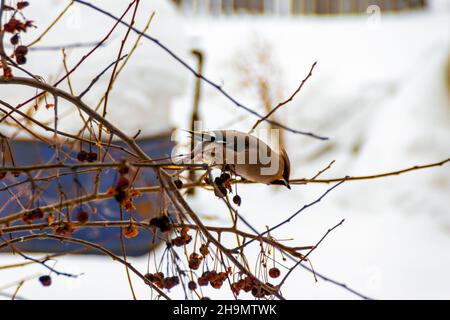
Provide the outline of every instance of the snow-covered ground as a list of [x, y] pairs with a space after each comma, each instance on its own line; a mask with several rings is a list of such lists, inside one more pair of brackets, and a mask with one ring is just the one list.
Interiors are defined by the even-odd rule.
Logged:
[[[314, 61], [319, 61], [314, 74], [294, 101], [277, 114], [278, 119], [297, 129], [307, 130], [330, 137], [330, 141], [324, 142], [297, 135], [285, 134], [287, 149], [293, 163], [293, 177], [310, 177], [333, 160], [337, 162], [324, 176], [362, 175], [385, 172], [442, 160], [450, 156], [450, 96], [445, 74], [450, 54], [450, 12], [446, 6], [440, 10], [394, 15], [382, 14], [381, 20], [369, 20], [365, 17], [329, 18], [237, 18], [229, 20], [219, 18], [188, 21], [188, 32], [192, 38], [192, 45], [203, 50], [206, 58], [205, 73], [245, 105], [264, 113], [261, 102], [254, 88], [240, 85], [247, 77], [236, 65], [239, 60], [258, 72], [262, 69], [251, 65], [260, 50], [271, 52], [268, 58], [272, 67], [263, 70], [272, 87], [275, 102], [289, 96], [306, 74]], [[308, 245], [316, 243], [328, 229], [345, 217], [345, 223], [331, 234], [310, 257], [316, 270], [371, 297], [385, 299], [450, 298], [450, 192], [450, 170], [448, 166], [377, 180], [344, 183], [322, 201], [276, 231], [272, 236], [293, 239], [287, 243], [294, 245]], [[37, 281], [26, 282], [20, 292], [23, 297], [56, 299], [131, 298], [123, 267], [103, 257], [72, 257], [59, 258], [58, 269], [76, 273], [85, 272], [79, 279], [56, 278], [52, 287], [42, 288]], [[283, 220], [302, 206], [320, 196], [330, 186], [326, 185], [295, 186], [291, 191], [275, 186], [254, 185], [238, 187], [243, 202], [239, 212], [259, 230]], [[212, 88], [203, 85], [201, 111], [206, 129], [227, 128], [248, 130], [256, 119], [233, 105]], [[311, 274], [299, 268], [285, 288], [284, 295], [292, 299], [356, 298], [341, 288], [322, 281], [315, 283]], [[199, 192], [195, 198], [189, 200], [194, 209], [217, 224], [228, 224], [228, 212], [211, 193]], [[187, 128], [192, 101], [191, 94], [178, 99], [171, 116], [178, 127]], [[0, 271], [0, 282], [4, 284], [43, 270], [38, 266], [28, 266], [21, 269]], [[149, 298], [147, 287], [135, 281], [138, 299]], [[147, 258], [130, 258], [133, 264], [145, 273]], [[230, 298], [210, 288], [207, 294], [213, 298]], [[21, 260], [14, 257], [1, 255], [2, 264]]]

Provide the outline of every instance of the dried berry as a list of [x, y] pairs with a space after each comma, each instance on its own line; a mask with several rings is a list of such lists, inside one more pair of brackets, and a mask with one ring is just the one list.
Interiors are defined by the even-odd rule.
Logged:
[[208, 284], [208, 280], [207, 280], [203, 277], [199, 277], [197, 281], [198, 285], [201, 286], [207, 286]]
[[128, 238], [133, 238], [135, 237], [139, 234], [138, 227], [134, 225], [128, 225], [123, 231], [125, 237]]
[[179, 284], [179, 278], [176, 276], [172, 276], [174, 277], [167, 277], [162, 280], [162, 283], [165, 289], [169, 289], [168, 290]]
[[61, 224], [57, 225], [54, 229], [54, 231], [57, 235], [64, 236], [68, 235], [74, 232], [75, 232], [76, 228], [70, 223], [66, 222], [62, 222]]
[[13, 35], [10, 39], [10, 43], [15, 46], [16, 45], [18, 44], [20, 39], [19, 34], [17, 34]]
[[36, 208], [32, 210], [24, 213], [22, 215], [22, 220], [26, 223], [30, 223], [34, 220], [42, 219], [44, 217], [44, 213], [41, 208]]
[[19, 66], [20, 65], [26, 64], [27, 60], [27, 58], [23, 55], [17, 55], [15, 56], [16, 60], [16, 62]]
[[218, 275], [216, 271], [214, 270], [212, 271], [207, 271], [203, 273], [202, 278], [203, 276], [206, 280], [211, 282], [212, 281], [216, 280], [218, 277]]
[[214, 279], [216, 280], [210, 281], [210, 285], [214, 288], [216, 289], [220, 289], [222, 287], [223, 283], [223, 281], [219, 279]]
[[239, 206], [241, 205], [241, 197], [239, 195], [235, 195], [232, 200], [233, 200], [233, 203]]
[[27, 1], [19, 1], [17, 4], [17, 9], [20, 10], [21, 10], [29, 5], [29, 2]]
[[207, 245], [206, 244], [202, 244], [199, 250], [200, 252], [203, 256], [204, 257], [205, 257], [210, 253]]
[[183, 182], [179, 179], [178, 179], [174, 181], [175, 186], [179, 189], [181, 189], [183, 186]]
[[44, 275], [39, 277], [39, 280], [43, 286], [47, 287], [51, 285], [52, 281], [50, 276], [46, 275]]
[[228, 277], [228, 274], [225, 272], [219, 272], [218, 277], [221, 281], [225, 281]]
[[82, 150], [80, 151], [79, 151], [77, 155], [77, 159], [81, 162], [82, 162], [86, 161], [87, 157], [87, 153], [88, 154], [86, 151]]
[[161, 279], [154, 274], [150, 273], [148, 273], [143, 276], [149, 281], [153, 283], [157, 282], [155, 281], [160, 281]]
[[20, 45], [19, 47], [18, 45], [14, 52], [17, 57], [17, 55], [21, 55], [23, 56], [27, 55], [28, 51], [28, 48], [25, 46], [24, 45]]
[[195, 290], [197, 289], [197, 285], [195, 281], [189, 281], [188, 286], [189, 289], [191, 290]]
[[203, 259], [204, 258], [200, 255], [196, 253], [192, 253], [189, 257], [189, 261], [188, 262], [189, 268], [194, 270], [198, 270]]
[[87, 160], [89, 162], [93, 162], [97, 161], [98, 157], [98, 156], [96, 152], [91, 152], [87, 153], [86, 161]]
[[5, 178], [7, 174], [7, 172], [3, 172], [5, 171], [1, 172], [0, 173], [0, 180]]
[[272, 278], [277, 278], [279, 277], [281, 273], [279, 269], [275, 267], [274, 267], [269, 270], [269, 276]]
[[265, 292], [261, 286], [254, 286], [252, 290], [251, 291], [252, 295], [257, 298], [263, 298], [265, 296]]
[[178, 247], [180, 247], [184, 245], [185, 243], [184, 239], [181, 237], [177, 237], [174, 239], [172, 239], [172, 244]]
[[83, 210], [79, 210], [81, 211], [78, 211], [76, 218], [78, 222], [82, 224], [86, 223], [89, 219], [89, 213]]

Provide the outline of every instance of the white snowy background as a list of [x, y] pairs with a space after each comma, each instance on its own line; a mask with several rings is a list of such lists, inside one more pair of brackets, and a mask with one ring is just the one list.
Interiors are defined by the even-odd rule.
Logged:
[[[185, 46], [199, 48], [205, 53], [205, 73], [245, 105], [265, 113], [254, 89], [240, 86], [244, 76], [236, 66], [237, 62], [255, 63], [253, 58], [261, 49], [269, 52], [271, 68], [253, 67], [267, 73], [276, 96], [281, 100], [289, 96], [308, 72], [314, 60], [318, 63], [313, 75], [295, 100], [277, 114], [279, 120], [294, 128], [314, 132], [331, 138], [326, 142], [286, 133], [286, 146], [294, 167], [292, 177], [311, 177], [333, 159], [337, 162], [323, 177], [375, 174], [438, 161], [450, 157], [450, 102], [448, 77], [450, 58], [450, 7], [446, 1], [433, 1], [427, 11], [396, 14], [381, 13], [380, 19], [368, 16], [348, 17], [279, 17], [187, 18], [164, 24], [165, 33], [159, 38], [163, 42], [182, 30], [190, 42]], [[274, 237], [291, 238], [289, 245], [310, 245], [316, 243], [328, 229], [344, 218], [346, 222], [333, 232], [311, 256], [314, 269], [374, 299], [450, 299], [450, 167], [446, 166], [372, 181], [346, 182], [331, 193], [322, 201], [273, 233]], [[130, 299], [131, 295], [123, 266], [101, 256], [90, 257], [68, 256], [58, 259], [58, 269], [83, 275], [77, 279], [55, 277], [52, 287], [43, 288], [37, 280], [25, 282], [18, 295], [25, 298], [56, 299]], [[239, 212], [259, 230], [282, 221], [305, 204], [316, 199], [330, 186], [313, 184], [288, 189], [262, 185], [240, 186], [239, 192], [243, 200]], [[215, 90], [202, 84], [201, 115], [205, 129], [228, 128], [248, 130], [255, 121], [254, 117], [235, 107]], [[357, 298], [340, 287], [323, 281], [315, 282], [311, 274], [298, 268], [282, 292], [289, 299], [352, 299]], [[187, 128], [192, 106], [194, 78], [177, 66], [172, 69], [185, 74], [174, 82], [181, 88], [171, 110], [166, 126]], [[214, 224], [229, 224], [227, 209], [211, 193], [200, 192], [189, 201], [193, 208]], [[0, 270], [0, 289], [28, 275], [44, 273], [42, 266], [27, 266], [17, 269]], [[149, 289], [133, 276], [138, 299], [150, 299]], [[145, 273], [147, 266], [147, 257], [130, 258], [131, 263]], [[207, 289], [205, 294], [213, 298], [231, 298], [222, 290]], [[150, 71], [139, 75], [139, 83], [150, 84], [156, 78]], [[131, 132], [140, 128], [138, 119], [135, 128], [133, 121], [117, 123]], [[0, 260], [4, 264], [19, 262], [20, 258], [2, 254]], [[143, 49], [153, 52], [159, 49], [144, 41]], [[115, 93], [120, 95], [128, 87], [125, 80]], [[145, 94], [145, 86], [131, 88]], [[175, 297], [184, 298], [182, 292], [174, 290]], [[146, 58], [141, 55], [138, 62], [145, 66]], [[140, 106], [144, 119], [149, 119], [144, 108]], [[157, 13], [153, 32], [157, 32], [158, 17]], [[13, 293], [14, 285], [2, 292]], [[129, 65], [139, 71], [140, 65]], [[168, 105], [159, 106], [167, 111]]]

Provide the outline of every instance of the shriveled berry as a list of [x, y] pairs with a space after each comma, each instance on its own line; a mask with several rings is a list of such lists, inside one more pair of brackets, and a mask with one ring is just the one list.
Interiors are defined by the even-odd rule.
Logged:
[[210, 281], [210, 285], [214, 288], [216, 289], [220, 289], [222, 287], [223, 283], [224, 282], [219, 279], [214, 279], [216, 280]]
[[17, 2], [17, 9], [20, 10], [21, 10], [29, 5], [29, 2], [27, 1], [21, 1]]
[[19, 66], [20, 65], [26, 64], [27, 60], [27, 58], [23, 55], [16, 55], [16, 62]]
[[76, 228], [70, 223], [66, 222], [62, 222], [59, 226], [58, 224], [54, 229], [54, 232], [59, 235], [64, 236], [68, 235], [74, 232], [75, 232]]
[[254, 286], [252, 290], [251, 291], [252, 295], [257, 298], [263, 298], [265, 296], [265, 292], [261, 286]]
[[190, 281], [188, 284], [188, 288], [191, 290], [195, 290], [197, 289], [197, 285], [195, 281]]
[[48, 275], [44, 275], [39, 277], [39, 280], [43, 286], [47, 287], [51, 285], [52, 281], [50, 276]]
[[138, 227], [135, 225], [130, 225], [125, 228], [124, 228], [123, 232], [125, 237], [128, 238], [132, 238], [136, 237], [139, 233]]
[[269, 276], [272, 278], [277, 278], [279, 277], [281, 273], [279, 269], [275, 267], [274, 267], [270, 269], [269, 270]]
[[26, 223], [30, 223], [34, 220], [42, 219], [44, 217], [44, 213], [41, 208], [36, 208], [32, 210], [24, 213], [23, 212], [21, 219]]
[[189, 262], [188, 260], [189, 268], [194, 270], [198, 270], [203, 259], [204, 258], [200, 255], [196, 253], [192, 253], [189, 257]]
[[28, 48], [26, 46], [22, 45], [21, 45], [17, 47], [14, 52], [15, 52], [15, 55], [21, 55], [25, 56], [28, 52]]
[[183, 182], [179, 179], [178, 179], [174, 181], [175, 186], [179, 189], [181, 189], [183, 186]]
[[77, 216], [76, 218], [79, 223], [83, 223], [82, 224], [87, 222], [89, 218], [89, 213], [83, 210], [79, 210], [81, 211], [78, 211]]
[[87, 157], [87, 153], [88, 154], [86, 151], [82, 150], [80, 151], [79, 151], [77, 155], [77, 159], [81, 162], [82, 162], [86, 161]]
[[208, 280], [207, 280], [203, 277], [199, 277], [197, 280], [198, 285], [201, 286], [207, 286], [208, 284]]
[[17, 34], [13, 35], [10, 39], [10, 43], [13, 45], [17, 45], [18, 44], [20, 39], [19, 34]]
[[241, 197], [239, 195], [235, 195], [232, 200], [233, 200], [233, 203], [239, 206], [241, 205]]
[[87, 160], [89, 162], [93, 162], [97, 161], [98, 157], [98, 156], [96, 152], [91, 152], [87, 153], [86, 161]]
[[184, 245], [185, 243], [184, 239], [181, 237], [176, 237], [176, 238], [172, 240], [172, 244], [178, 247], [180, 247]]
[[210, 253], [209, 250], [208, 246], [206, 244], [202, 244], [199, 250], [201, 254], [205, 257]]
[[172, 276], [174, 277], [168, 277], [163, 279], [162, 282], [163, 285], [165, 289], [170, 289], [174, 287], [179, 284], [179, 278], [176, 276]]
[[7, 174], [7, 172], [0, 172], [0, 180], [5, 178]]

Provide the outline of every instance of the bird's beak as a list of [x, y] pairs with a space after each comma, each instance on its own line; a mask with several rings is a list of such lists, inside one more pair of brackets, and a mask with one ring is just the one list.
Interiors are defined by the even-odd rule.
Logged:
[[291, 187], [288, 181], [284, 180], [283, 181], [284, 184], [290, 191]]

